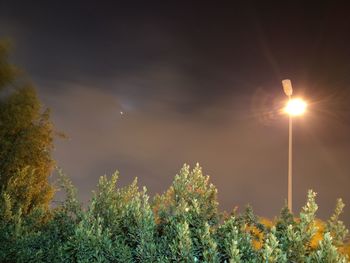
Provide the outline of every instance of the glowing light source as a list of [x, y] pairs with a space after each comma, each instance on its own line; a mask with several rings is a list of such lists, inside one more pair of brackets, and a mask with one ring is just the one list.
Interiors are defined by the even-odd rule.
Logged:
[[305, 112], [307, 106], [306, 102], [299, 98], [295, 98], [297, 99], [290, 99], [287, 104], [285, 108], [285, 112], [289, 114], [290, 115], [294, 116], [301, 115]]

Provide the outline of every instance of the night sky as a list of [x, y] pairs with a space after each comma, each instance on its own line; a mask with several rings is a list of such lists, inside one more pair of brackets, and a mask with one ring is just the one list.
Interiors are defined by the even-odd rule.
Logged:
[[345, 221], [349, 226], [350, 218], [350, 25], [349, 6], [335, 1], [307, 1], [311, 4], [298, 4], [294, 1], [277, 1], [269, 5], [267, 1], [231, 1], [227, 3], [220, 1], [138, 1], [36, 1], [0, 0], [0, 37], [10, 37], [14, 44], [13, 61], [26, 71], [38, 88], [39, 95], [45, 106], [51, 108], [56, 129], [65, 133], [70, 139], [56, 139], [54, 156], [58, 164], [73, 180], [83, 201], [88, 201], [100, 175], [120, 170], [120, 186], [130, 183], [136, 175], [141, 185], [147, 186], [150, 194], [161, 193], [167, 189], [184, 162], [193, 165], [198, 161], [218, 189], [221, 209], [230, 210], [237, 205], [241, 212], [245, 204], [251, 203], [258, 215], [271, 217], [277, 215], [287, 196], [288, 117], [280, 111], [287, 99], [283, 92], [280, 80], [287, 78], [292, 79], [295, 95], [303, 97], [310, 103], [306, 115], [294, 119], [294, 207], [297, 212], [305, 201], [307, 189], [318, 191], [319, 217], [328, 218], [332, 211], [337, 197], [342, 197], [347, 205], [345, 209]]

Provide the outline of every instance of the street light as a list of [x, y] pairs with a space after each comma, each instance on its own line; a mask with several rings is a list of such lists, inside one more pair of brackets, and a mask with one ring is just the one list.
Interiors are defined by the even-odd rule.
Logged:
[[290, 99], [287, 104], [285, 108], [285, 112], [292, 116], [296, 116], [301, 115], [305, 112], [306, 108], [306, 104], [302, 99], [298, 98], [294, 99]]
[[298, 98], [296, 99], [292, 99], [293, 90], [291, 82], [289, 79], [284, 79], [286, 80], [282, 80], [282, 83], [283, 89], [286, 95], [287, 95], [289, 99], [287, 104], [284, 110], [289, 116], [289, 135], [288, 158], [288, 207], [290, 211], [291, 213], [292, 211], [292, 122], [293, 116], [296, 116], [301, 115], [305, 112], [307, 105], [303, 100]]

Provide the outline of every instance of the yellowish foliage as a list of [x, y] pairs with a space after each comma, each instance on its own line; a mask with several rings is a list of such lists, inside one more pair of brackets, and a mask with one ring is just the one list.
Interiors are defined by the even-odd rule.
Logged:
[[348, 243], [344, 244], [344, 246], [339, 248], [339, 251], [344, 254], [348, 255], [349, 259], [350, 257], [350, 240]]
[[[252, 246], [253, 244], [254, 249], [258, 250], [262, 248], [264, 243], [264, 233], [260, 231], [257, 227], [253, 226], [247, 226], [246, 229], [246, 231], [250, 232], [254, 238], [252, 241]], [[274, 226], [274, 222], [266, 218], [261, 217], [259, 220], [259, 222], [265, 226], [265, 227], [270, 228], [273, 226]]]
[[18, 204], [23, 202], [22, 212], [25, 214], [38, 205], [42, 207], [48, 207], [53, 195], [53, 187], [48, 183], [48, 178], [53, 168], [54, 162], [51, 157], [51, 152], [53, 148], [53, 126], [49, 118], [49, 111], [44, 111], [33, 86], [27, 81], [25, 77], [17, 72], [14, 67], [9, 61], [7, 47], [0, 40], [0, 90], [1, 94], [0, 107], [0, 169], [1, 173], [0, 182], [1, 188], [11, 194], [15, 194], [10, 199], [16, 199]]
[[253, 244], [254, 249], [258, 250], [262, 248], [263, 244], [264, 237], [264, 233], [260, 231], [257, 227], [253, 226], [250, 226], [246, 225], [245, 227], [245, 231], [249, 232], [253, 237], [252, 242], [252, 246]]
[[326, 226], [324, 222], [318, 219], [316, 219], [315, 222], [316, 228], [317, 226], [317, 231], [312, 238], [310, 244], [311, 248], [316, 249], [319, 243], [323, 238], [325, 229], [325, 225]]
[[[319, 243], [323, 238], [326, 225], [322, 220], [316, 218], [315, 223], [317, 228], [317, 232], [314, 235], [311, 240], [310, 245], [312, 249], [316, 249], [317, 248]], [[250, 226], [246, 226], [246, 231], [251, 233], [253, 237], [255, 237], [252, 242], [253, 247], [257, 250], [261, 249], [263, 247], [264, 243], [264, 233], [261, 232], [258, 228]], [[275, 222], [267, 218], [261, 218], [260, 217], [259, 222], [265, 226], [265, 227], [270, 228], [274, 226]], [[350, 243], [349, 243], [340, 248], [341, 252], [350, 256]], [[298, 218], [293, 219], [297, 222], [301, 220]]]
[[274, 226], [275, 224], [274, 222], [267, 218], [261, 217], [259, 221], [259, 222], [265, 226], [265, 227], [270, 228]]

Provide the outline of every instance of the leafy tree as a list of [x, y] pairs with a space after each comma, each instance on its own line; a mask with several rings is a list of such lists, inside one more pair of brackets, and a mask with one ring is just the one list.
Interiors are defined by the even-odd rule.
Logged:
[[103, 223], [101, 218], [92, 216], [88, 211], [84, 216], [82, 221], [76, 226], [74, 234], [71, 239], [69, 239], [64, 248], [66, 255], [65, 261], [70, 262], [121, 262], [132, 262], [131, 251], [123, 244], [112, 238], [111, 230], [103, 227]]
[[[76, 229], [73, 241], [69, 246], [73, 252], [75, 258], [83, 258], [84, 253], [92, 256], [97, 254], [99, 258], [105, 257], [104, 260], [110, 260], [118, 262], [155, 262], [157, 258], [157, 252], [155, 240], [155, 222], [151, 208], [148, 202], [148, 197], [146, 193], [146, 189], [139, 191], [136, 180], [130, 185], [120, 189], [116, 187], [118, 177], [118, 173], [114, 173], [109, 181], [106, 176], [101, 177], [98, 185], [98, 189], [94, 194], [89, 207], [83, 219], [79, 224]], [[76, 247], [83, 248], [83, 251], [74, 251]], [[90, 261], [90, 256], [84, 259]], [[81, 237], [86, 235], [86, 239]], [[100, 255], [100, 251], [105, 255]]]
[[188, 211], [196, 213], [194, 214], [192, 219], [193, 221], [198, 220], [204, 222], [208, 222], [209, 225], [214, 225], [218, 223], [218, 211], [217, 190], [213, 184], [209, 183], [209, 176], [203, 176], [202, 169], [197, 162], [197, 164], [191, 172], [189, 165], [185, 164], [176, 176], [172, 185], [166, 193], [161, 196], [156, 196], [153, 208], [158, 220], [161, 220], [163, 215], [172, 214], [181, 203], [185, 203], [188, 208]]
[[334, 243], [331, 234], [328, 232], [326, 232], [323, 239], [319, 242], [319, 246], [317, 250], [312, 253], [309, 258], [310, 263], [311, 262], [317, 262], [338, 263], [344, 263], [348, 262], [348, 260], [347, 256], [341, 254], [337, 249], [337, 248]]
[[345, 225], [344, 224], [339, 218], [343, 211], [344, 206], [345, 206], [342, 200], [343, 199], [337, 199], [336, 207], [334, 213], [328, 221], [326, 227], [326, 231], [331, 233], [332, 236], [335, 243], [339, 246], [340, 246], [344, 245], [344, 241], [347, 236], [349, 232]]
[[204, 229], [201, 231], [200, 240], [201, 247], [203, 248], [203, 253], [202, 251], [203, 258], [203, 262], [212, 263], [213, 263], [219, 262], [219, 256], [217, 248], [217, 244], [211, 233], [211, 231], [210, 227], [208, 223], [205, 223]]
[[250, 231], [247, 231], [247, 222], [243, 219], [246, 217], [238, 217], [233, 215], [229, 218], [221, 225], [219, 227], [216, 234], [216, 238], [220, 255], [221, 262], [258, 262], [258, 255], [257, 251], [253, 248], [253, 238]]
[[193, 253], [193, 247], [189, 229], [189, 227], [186, 221], [184, 222], [176, 222], [175, 226], [174, 227], [174, 235], [171, 241], [169, 239], [169, 248], [171, 253], [169, 257], [172, 263], [173, 262], [182, 262], [186, 263], [195, 262], [195, 257]]
[[288, 210], [284, 209], [282, 211], [280, 218], [277, 223], [276, 232], [275, 236], [276, 236], [283, 251], [286, 252], [288, 262], [306, 262], [307, 256], [311, 253], [313, 249], [311, 243], [313, 237], [317, 231], [316, 222], [315, 220], [318, 207], [315, 201], [316, 193], [311, 190], [309, 190], [307, 197], [307, 202], [300, 213], [300, 218], [295, 222]]
[[275, 234], [278, 240], [283, 251], [288, 251], [289, 249], [290, 244], [289, 239], [287, 233], [288, 233], [288, 229], [292, 229], [295, 224], [295, 222], [293, 216], [290, 212], [287, 206], [285, 205], [282, 209], [276, 223], [276, 232]]
[[261, 249], [263, 241], [264, 235], [267, 229], [266, 228], [260, 221], [256, 215], [254, 214], [253, 209], [250, 205], [248, 205], [245, 210], [243, 214], [239, 216], [239, 220], [243, 223], [244, 227], [244, 231], [249, 232], [252, 238], [252, 243], [254, 248], [257, 249]]
[[275, 227], [272, 227], [271, 231], [268, 233], [261, 251], [262, 257], [265, 262], [278, 263], [282, 263], [287, 262], [287, 258], [286, 254], [282, 251], [279, 245], [279, 241], [277, 239], [275, 235], [276, 230]]
[[214, 192], [214, 188], [204, 181], [198, 166], [191, 172], [186, 165], [174, 181], [171, 191], [156, 199], [152, 211], [145, 188], [140, 191], [136, 180], [126, 187], [117, 188], [118, 173], [113, 174], [109, 179], [105, 176], [100, 178], [97, 189], [86, 209], [82, 209], [76, 196], [77, 192], [68, 178], [59, 171], [61, 188], [66, 191], [66, 199], [56, 207], [46, 211], [43, 206], [36, 206], [26, 214], [21, 213], [22, 208], [18, 203], [15, 191], [2, 191], [0, 198], [0, 241], [0, 262], [132, 262], [154, 262], [169, 263], [176, 262], [193, 263], [197, 262], [214, 263], [259, 263], [263, 262], [334, 263], [347, 263], [349, 258], [342, 252], [343, 245], [342, 241], [348, 231], [339, 219], [343, 206], [342, 202], [338, 200], [336, 211], [328, 222], [328, 226], [322, 229], [322, 238], [315, 240], [316, 226], [320, 224], [315, 215], [317, 208], [315, 200], [316, 193], [309, 191], [306, 205], [302, 209], [299, 218], [294, 218], [285, 207], [275, 225], [271, 222], [264, 225], [249, 206], [242, 214], [234, 213], [220, 223], [212, 219], [217, 218], [217, 214], [205, 215], [203, 211], [216, 211], [215, 200], [207, 198], [214, 195], [197, 195], [197, 191], [187, 185], [195, 184]]
[[[162, 240], [161, 244], [170, 244], [177, 238], [178, 230], [178, 223], [183, 228], [183, 224], [188, 224], [192, 247], [192, 253], [195, 258], [200, 261], [204, 261], [204, 252], [208, 249], [207, 244], [203, 244], [203, 235], [206, 231], [207, 225], [212, 228], [217, 225], [219, 216], [218, 211], [217, 191], [215, 187], [209, 183], [209, 176], [203, 176], [202, 169], [198, 163], [191, 172], [189, 165], [185, 165], [175, 177], [173, 184], [165, 194], [156, 197], [154, 202], [153, 207], [158, 225], [158, 232], [161, 234]], [[210, 244], [214, 247], [214, 241]]]
[[42, 207], [35, 207], [29, 214], [23, 215], [20, 208], [16, 207], [10, 196], [7, 192], [3, 192], [0, 202], [0, 234], [2, 242], [0, 249], [0, 262], [13, 262], [14, 258], [18, 262], [64, 262], [69, 255], [64, 249], [64, 245], [74, 234], [75, 227], [81, 219], [82, 213], [80, 206], [76, 198], [76, 190], [73, 186], [68, 178], [59, 171], [61, 188], [66, 192], [66, 200], [56, 208], [47, 211]]
[[[49, 119], [49, 114], [48, 110], [42, 110], [42, 106], [38, 99], [34, 88], [14, 66], [9, 62], [8, 55], [8, 45], [0, 41], [0, 183], [1, 191], [5, 191], [16, 192], [12, 199], [17, 198], [19, 202], [24, 204], [21, 208], [23, 214], [27, 214], [38, 205], [47, 208], [53, 195], [53, 187], [49, 184], [48, 179], [53, 167], [53, 161], [50, 155], [53, 145], [53, 126]], [[30, 183], [30, 186], [24, 186]]]
[[2, 244], [0, 247], [0, 262], [10, 262], [6, 260], [11, 258], [14, 251], [15, 244], [15, 240], [14, 234], [17, 227], [16, 224], [12, 210], [12, 204], [10, 196], [6, 193], [2, 191], [0, 198], [0, 239]]

